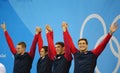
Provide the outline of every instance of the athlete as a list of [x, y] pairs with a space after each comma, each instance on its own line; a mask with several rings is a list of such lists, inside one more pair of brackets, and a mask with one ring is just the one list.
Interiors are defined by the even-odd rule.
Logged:
[[[78, 44], [79, 50], [77, 49], [73, 43], [72, 39], [69, 33], [67, 27], [68, 29], [68, 27], [67, 23], [63, 22], [62, 25], [63, 30], [64, 34], [64, 36], [67, 40], [67, 41], [69, 44], [70, 50], [71, 52], [74, 56], [74, 63], [75, 61], [74, 65], [75, 63], [74, 73], [94, 73], [94, 70], [96, 66], [98, 56], [100, 55], [105, 48], [105, 47], [109, 41], [112, 36], [112, 35], [118, 28], [118, 27], [117, 23], [112, 24], [110, 27], [110, 31], [101, 42], [95, 49], [88, 51], [88, 43], [87, 39], [83, 38], [82, 38], [78, 40]], [[67, 49], [69, 49], [68, 47]]]
[[38, 42], [38, 37], [40, 32], [40, 28], [38, 27], [36, 27], [36, 33], [33, 40], [30, 50], [30, 52], [25, 52], [26, 48], [26, 46], [25, 42], [19, 42], [16, 47], [15, 47], [13, 42], [11, 38], [6, 29], [6, 24], [4, 23], [2, 24], [1, 25], [2, 30], [3, 29], [5, 36], [7, 42], [10, 49], [10, 50], [14, 56], [14, 64], [13, 73], [30, 73], [31, 67], [32, 67], [32, 63], [34, 58], [36, 48], [37, 40]]
[[[50, 57], [54, 54], [52, 54], [52, 50], [49, 50], [51, 49], [47, 47], [49, 46], [43, 46], [43, 40], [41, 34], [41, 32], [38, 39], [38, 50], [40, 54], [40, 57], [37, 63], [37, 73], [52, 73], [52, 68], [53, 58]], [[52, 35], [51, 34], [51, 36], [52, 36]]]
[[53, 62], [52, 73], [69, 73], [69, 71], [71, 64], [72, 57], [70, 51], [68, 44], [68, 42], [67, 44], [65, 39], [64, 38], [64, 43], [62, 42], [57, 42], [54, 47], [53, 36], [51, 36], [51, 33], [53, 33], [52, 29], [48, 24], [46, 27], [47, 37], [48, 45], [48, 49], [49, 47], [51, 51], [52, 49], [52, 54], [54, 54], [50, 57], [54, 60]]

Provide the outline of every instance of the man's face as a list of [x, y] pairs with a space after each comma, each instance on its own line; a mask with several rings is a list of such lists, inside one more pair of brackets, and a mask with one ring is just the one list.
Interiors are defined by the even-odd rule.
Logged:
[[64, 50], [64, 47], [60, 46], [62, 45], [56, 44], [55, 46], [57, 55], [62, 54], [63, 54]]
[[40, 55], [41, 57], [45, 57], [46, 53], [47, 54], [44, 49], [43, 47], [40, 51]]
[[85, 40], [81, 40], [78, 42], [78, 47], [81, 49], [79, 50], [83, 52], [87, 51], [88, 45], [87, 45]]
[[25, 52], [25, 48], [22, 47], [22, 45], [17, 45], [16, 50], [17, 50], [17, 54], [23, 54]]

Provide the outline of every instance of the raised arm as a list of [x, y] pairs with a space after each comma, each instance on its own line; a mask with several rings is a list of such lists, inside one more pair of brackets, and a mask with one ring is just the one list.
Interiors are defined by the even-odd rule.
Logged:
[[75, 53], [79, 51], [75, 46], [71, 37], [67, 29], [68, 26], [67, 23], [63, 22], [62, 24], [63, 32], [64, 39], [68, 42], [71, 53], [75, 54]]
[[117, 23], [115, 23], [110, 26], [110, 31], [107, 35], [96, 48], [91, 51], [97, 56], [99, 56], [105, 48], [110, 39], [112, 35], [118, 28], [118, 27]]
[[40, 36], [41, 29], [38, 27], [36, 27], [36, 33], [33, 40], [30, 50], [29, 55], [33, 58], [34, 58], [36, 49], [36, 45], [38, 40], [39, 34]]
[[16, 50], [12, 40], [8, 33], [6, 29], [6, 24], [4, 23], [0, 25], [2, 26], [1, 27], [4, 31], [5, 37], [9, 47], [12, 53], [12, 54], [16, 54], [17, 51]]
[[50, 34], [51, 37], [54, 42], [54, 40], [53, 31], [51, 31]]
[[38, 50], [40, 53], [40, 49], [41, 50], [43, 45], [43, 41], [41, 33], [41, 30], [38, 38]]
[[48, 32], [50, 36], [53, 41], [54, 41], [53, 37], [53, 33], [52, 29], [49, 24], [46, 24], [46, 35]]
[[[72, 57], [69, 44], [68, 45], [67, 37], [63, 36], [65, 49], [65, 55], [64, 55], [67, 60], [70, 61], [72, 60]], [[63, 34], [64, 36], [64, 31]]]
[[[50, 26], [48, 25], [46, 25], [46, 34], [48, 45], [48, 55], [52, 61], [53, 60], [54, 60], [55, 55], [56, 57], [56, 52], [53, 40], [53, 32]], [[51, 36], [51, 34], [52, 34], [52, 35]]]

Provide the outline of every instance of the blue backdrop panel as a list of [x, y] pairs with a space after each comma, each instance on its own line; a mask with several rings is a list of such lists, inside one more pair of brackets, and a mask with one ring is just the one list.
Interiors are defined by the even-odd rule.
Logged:
[[[27, 50], [25, 51], [29, 51], [35, 32], [35, 27], [39, 25], [42, 29], [42, 36], [44, 41], [44, 45], [47, 45], [46, 37], [45, 32], [45, 26], [46, 24], [50, 24], [54, 31], [54, 42], [60, 41], [62, 40], [63, 42], [63, 36], [61, 26], [62, 21], [64, 21], [68, 22], [69, 26], [69, 30], [74, 42], [77, 48], [77, 42], [80, 37], [84, 37], [88, 39], [89, 44], [88, 48], [89, 50], [93, 49], [109, 31], [109, 26], [113, 23], [117, 21], [119, 25], [120, 23], [120, 0], [71, 0], [0, 0], [0, 24], [4, 22], [5, 20], [7, 28], [7, 29], [9, 33], [12, 38], [15, 45], [19, 42], [21, 41], [25, 41], [27, 45]], [[103, 53], [99, 56], [97, 64], [95, 71], [95, 73], [120, 73], [120, 29], [116, 31], [111, 39], [111, 40], [106, 47]], [[14, 62], [14, 58], [10, 51], [5, 39], [4, 34], [2, 29], [0, 29], [0, 65], [2, 65], [6, 68], [6, 73], [11, 73], [13, 69]], [[36, 70], [37, 62], [39, 58], [38, 48], [37, 47], [35, 58], [32, 66], [31, 73], [36, 73]], [[69, 72], [69, 73], [73, 73], [74, 67], [74, 62], [72, 62], [71, 68]]]

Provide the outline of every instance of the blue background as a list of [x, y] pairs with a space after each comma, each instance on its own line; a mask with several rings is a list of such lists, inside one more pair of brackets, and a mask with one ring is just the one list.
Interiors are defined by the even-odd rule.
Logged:
[[[45, 26], [46, 24], [50, 24], [54, 31], [54, 42], [61, 41], [63, 41], [63, 37], [61, 25], [62, 21], [66, 21], [69, 25], [69, 31], [71, 35], [76, 46], [77, 48], [77, 42], [80, 37], [80, 33], [82, 25], [85, 20], [89, 15], [96, 14], [102, 17], [105, 23], [107, 32], [109, 31], [109, 27], [112, 23], [116, 16], [120, 15], [120, 0], [0, 0], [0, 24], [4, 22], [6, 22], [6, 26], [9, 33], [12, 38], [15, 45], [19, 42], [21, 41], [25, 41], [27, 45], [27, 50], [25, 51], [29, 51], [35, 32], [35, 28], [36, 26], [40, 26], [42, 29], [42, 36], [44, 41], [44, 45], [47, 45], [45, 30]], [[98, 70], [99, 68], [100, 73], [112, 73], [114, 70], [118, 61], [119, 58], [120, 60], [120, 52], [117, 50], [120, 49], [120, 29], [114, 33], [114, 38], [115, 36], [118, 42], [119, 46], [118, 48], [113, 40], [112, 42], [115, 50], [117, 54], [118, 52], [119, 57], [115, 57], [111, 51], [110, 48], [110, 44], [107, 45], [106, 48], [103, 53], [99, 56], [97, 64]], [[89, 50], [93, 49], [98, 41], [99, 38], [104, 35], [103, 27], [102, 27], [101, 23], [98, 19], [94, 18], [93, 18], [87, 22], [83, 32], [83, 37], [87, 38], [89, 43]], [[10, 51], [5, 39], [4, 34], [2, 29], [0, 29], [0, 56], [5, 55], [5, 57], [0, 57], [0, 62], [5, 65], [6, 69], [6, 73], [12, 73], [12, 71], [14, 63], [14, 59]], [[37, 62], [39, 58], [38, 48], [37, 47], [35, 58], [33, 62], [33, 67], [32, 65], [31, 73], [36, 73], [36, 68]], [[74, 67], [74, 63], [72, 62], [71, 68], [69, 73], [73, 73]], [[116, 73], [120, 73], [120, 65], [119, 63], [119, 68]], [[120, 22], [118, 19], [118, 23], [120, 24]]]

